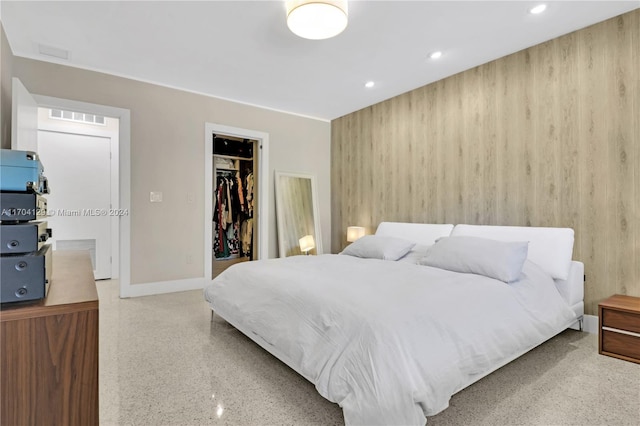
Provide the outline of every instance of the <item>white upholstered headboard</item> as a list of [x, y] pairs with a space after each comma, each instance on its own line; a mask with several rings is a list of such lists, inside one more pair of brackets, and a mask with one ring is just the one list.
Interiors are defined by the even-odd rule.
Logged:
[[429, 245], [433, 245], [438, 238], [450, 235], [452, 230], [454, 229], [454, 225], [450, 224], [429, 224], [411, 223], [389, 222], [381, 222], [376, 231], [375, 235], [390, 236], [401, 238], [415, 242], [416, 244]]
[[388, 222], [381, 222], [376, 231], [376, 235], [393, 236], [413, 241], [423, 245], [432, 245], [439, 237], [454, 236], [473, 236], [503, 241], [529, 241], [528, 259], [539, 265], [553, 277], [559, 292], [566, 301], [574, 310], [580, 318], [584, 312], [584, 267], [583, 263], [572, 260], [574, 237], [574, 231], [568, 228], [525, 227], [509, 226], [485, 226], [471, 225], [431, 224]]

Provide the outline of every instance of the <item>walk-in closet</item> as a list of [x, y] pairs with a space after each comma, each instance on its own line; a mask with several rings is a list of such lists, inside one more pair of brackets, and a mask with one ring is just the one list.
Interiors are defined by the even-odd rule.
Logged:
[[239, 262], [257, 259], [257, 239], [258, 187], [257, 183], [258, 173], [258, 155], [259, 143], [255, 140], [238, 138], [233, 136], [213, 134], [213, 181], [212, 274], [213, 278], [232, 265]]

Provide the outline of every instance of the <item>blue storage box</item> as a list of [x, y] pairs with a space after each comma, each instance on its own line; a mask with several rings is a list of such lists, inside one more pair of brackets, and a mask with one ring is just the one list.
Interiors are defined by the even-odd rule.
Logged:
[[49, 193], [47, 179], [43, 174], [43, 167], [36, 153], [28, 151], [22, 151], [6, 149], [2, 149], [0, 153], [0, 190], [4, 191], [19, 192], [33, 192], [41, 194]]

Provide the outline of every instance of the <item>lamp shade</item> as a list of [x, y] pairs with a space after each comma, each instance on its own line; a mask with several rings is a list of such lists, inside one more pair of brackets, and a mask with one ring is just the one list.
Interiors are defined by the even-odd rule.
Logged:
[[339, 34], [346, 28], [348, 21], [348, 9], [346, 0], [286, 0], [287, 18], [287, 24], [290, 30], [295, 34], [303, 38], [317, 40], [325, 39], [333, 37]]
[[364, 227], [356, 226], [349, 226], [347, 229], [347, 241], [349, 242], [353, 242], [362, 237], [365, 235], [365, 229]]
[[315, 248], [315, 243], [314, 239], [312, 235], [307, 235], [299, 239], [299, 243], [301, 251], [305, 253]]

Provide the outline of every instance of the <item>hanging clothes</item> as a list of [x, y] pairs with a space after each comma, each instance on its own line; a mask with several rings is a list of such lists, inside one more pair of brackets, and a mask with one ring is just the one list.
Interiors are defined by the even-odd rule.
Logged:
[[219, 208], [218, 214], [219, 234], [218, 238], [220, 250], [223, 250], [223, 236], [222, 238], [224, 226], [223, 221], [223, 215], [224, 205], [222, 204], [223, 196], [222, 198], [223, 189], [223, 185], [221, 182], [217, 196], [218, 202], [218, 210]]
[[[213, 249], [216, 259], [223, 259], [241, 256], [252, 256], [253, 210], [255, 206], [254, 191], [253, 158], [249, 157], [245, 160], [246, 154], [252, 155], [252, 143], [246, 140], [241, 142], [219, 137], [214, 135], [214, 156], [213, 161], [216, 175], [214, 185], [213, 203], [214, 207], [213, 220]], [[245, 150], [235, 151], [237, 147]]]
[[249, 172], [245, 178], [246, 198], [247, 206], [247, 210], [249, 217], [253, 217], [254, 197], [253, 199], [254, 183], [253, 172]]
[[240, 226], [237, 215], [238, 207], [240, 203], [237, 188], [237, 173], [232, 173], [226, 172], [218, 174], [217, 181], [216, 192], [214, 196], [214, 228], [216, 231], [213, 250], [216, 258], [226, 258], [240, 253]]
[[253, 220], [254, 219], [250, 218], [242, 222], [241, 233], [242, 250], [244, 256], [251, 257], [252, 249], [252, 240], [253, 224]]
[[225, 179], [225, 186], [227, 203], [226, 206], [226, 222], [230, 224], [231, 223], [233, 223], [233, 219], [232, 204], [231, 200], [232, 194], [230, 182], [228, 179]]
[[240, 212], [245, 212], [245, 202], [244, 191], [241, 177], [240, 177], [239, 173], [236, 174], [238, 189], [238, 195], [240, 207]]

